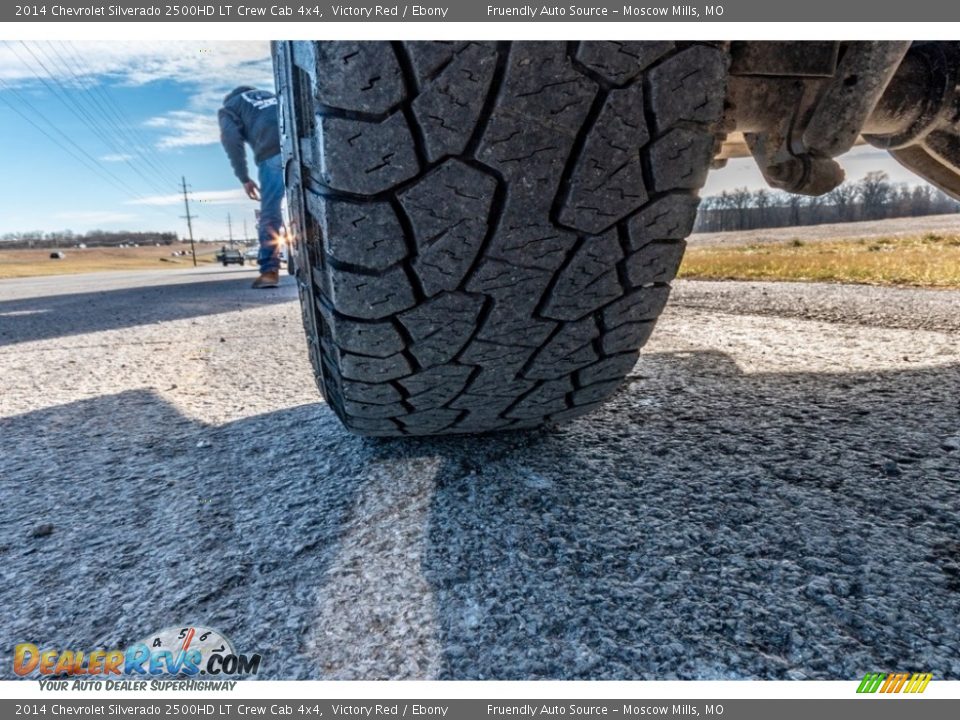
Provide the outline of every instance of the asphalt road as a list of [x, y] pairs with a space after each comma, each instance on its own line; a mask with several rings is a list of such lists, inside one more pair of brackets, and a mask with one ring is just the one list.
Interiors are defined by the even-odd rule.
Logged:
[[0, 282], [0, 618], [1, 676], [10, 677], [9, 649], [20, 641], [61, 648], [121, 647], [165, 626], [198, 623], [221, 629], [240, 651], [263, 653], [265, 678], [313, 678], [854, 679], [869, 671], [925, 671], [960, 680], [960, 293], [802, 285], [682, 283], [631, 379], [604, 410], [561, 427], [523, 434], [435, 440], [367, 440], [348, 435], [315, 393], [291, 278], [276, 292], [249, 291], [250, 271], [201, 270]]

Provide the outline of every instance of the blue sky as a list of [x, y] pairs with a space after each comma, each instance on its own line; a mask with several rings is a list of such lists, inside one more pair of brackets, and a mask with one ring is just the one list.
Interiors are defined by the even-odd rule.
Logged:
[[[9, 42], [0, 43], [0, 123], [6, 172], [0, 173], [0, 232], [71, 229], [78, 233], [93, 229], [170, 230], [186, 235], [179, 176], [185, 175], [191, 190], [195, 235], [213, 239], [227, 236], [227, 213], [232, 214], [235, 237], [241, 236], [244, 218], [253, 237], [255, 203], [245, 198], [220, 146], [215, 113], [225, 92], [239, 84], [273, 87], [268, 42]], [[74, 158], [51, 138], [72, 149]]]
[[[179, 179], [186, 175], [197, 219], [193, 227], [198, 238], [221, 239], [227, 236], [227, 214], [232, 214], [235, 237], [241, 236], [245, 218], [250, 238], [255, 235], [253, 214], [256, 204], [245, 198], [219, 144], [216, 113], [223, 95], [236, 85], [273, 86], [268, 42], [124, 41], [109, 42], [0, 42], [0, 114], [5, 172], [0, 173], [0, 232], [103, 229], [169, 230], [186, 235]], [[888, 172], [894, 181], [917, 182], [914, 177], [879, 151], [860, 147], [844, 159], [849, 178], [856, 180], [874, 168]], [[740, 186], [763, 187], [762, 179], [751, 159], [731, 161], [727, 169], [710, 174], [705, 195]], [[56, 141], [70, 148], [77, 157], [72, 157]]]

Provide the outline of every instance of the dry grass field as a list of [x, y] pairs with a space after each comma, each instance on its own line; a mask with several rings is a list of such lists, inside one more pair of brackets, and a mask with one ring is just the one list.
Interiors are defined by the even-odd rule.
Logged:
[[694, 241], [687, 250], [679, 275], [686, 278], [749, 280], [817, 281], [952, 288], [960, 288], [960, 235], [927, 232], [922, 234], [841, 239], [804, 240], [797, 237], [787, 241], [744, 244], [710, 244], [698, 246]]
[[[154, 269], [188, 267], [192, 266], [191, 256], [172, 257], [172, 253], [179, 251], [190, 251], [189, 242], [171, 245], [118, 248], [92, 247], [88, 248], [65, 248], [60, 251], [66, 256], [61, 259], [50, 259], [53, 249], [0, 249], [0, 279], [117, 270]], [[197, 244], [197, 263], [211, 263], [215, 260], [214, 256], [222, 245], [211, 243]]]

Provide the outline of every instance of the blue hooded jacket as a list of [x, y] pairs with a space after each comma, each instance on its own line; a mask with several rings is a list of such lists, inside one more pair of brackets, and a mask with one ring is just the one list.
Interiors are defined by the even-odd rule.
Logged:
[[247, 164], [244, 143], [250, 144], [257, 164], [280, 152], [277, 97], [272, 93], [247, 86], [241, 86], [228, 93], [218, 114], [221, 142], [229, 158], [236, 176], [243, 183], [250, 180]]

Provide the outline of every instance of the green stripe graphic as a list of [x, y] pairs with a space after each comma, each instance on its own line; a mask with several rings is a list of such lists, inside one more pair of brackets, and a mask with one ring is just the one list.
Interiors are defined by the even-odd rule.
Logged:
[[882, 673], [866, 673], [856, 692], [859, 693], [876, 693], [886, 676], [886, 675]]

